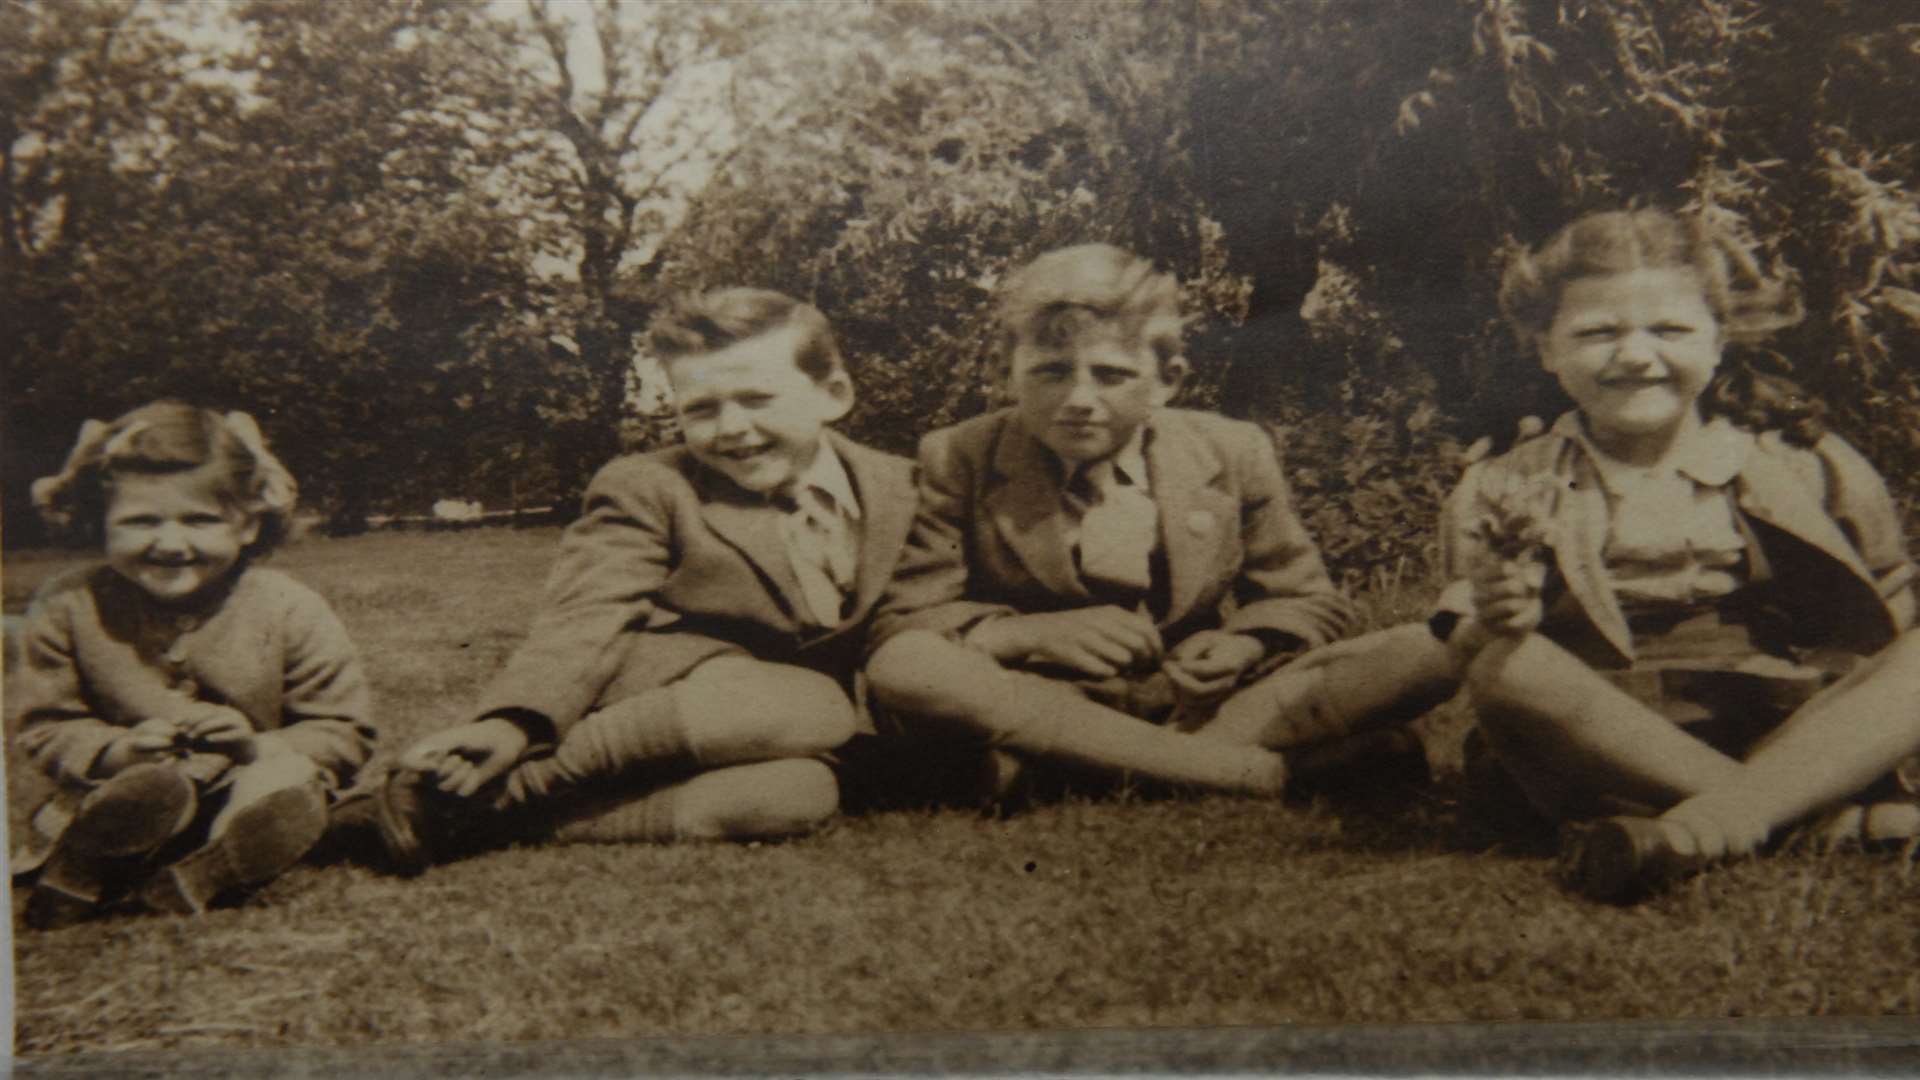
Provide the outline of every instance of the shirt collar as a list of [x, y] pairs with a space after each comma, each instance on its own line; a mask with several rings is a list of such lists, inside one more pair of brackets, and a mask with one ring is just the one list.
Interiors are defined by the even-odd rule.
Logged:
[[795, 489], [815, 489], [831, 497], [838, 511], [851, 520], [861, 520], [861, 508], [843, 461], [828, 441], [823, 439], [810, 466], [796, 478]]
[[[1731, 482], [1743, 467], [1754, 444], [1753, 435], [1736, 427], [1724, 417], [1714, 417], [1697, 428], [1690, 437], [1675, 448], [1668, 464], [1673, 471], [1705, 487], [1721, 487]], [[1592, 443], [1577, 411], [1569, 411], [1558, 418], [1553, 428], [1555, 433], [1575, 441], [1583, 449], [1607, 489], [1618, 494], [1626, 477], [1646, 472], [1607, 455]]]
[[[1145, 453], [1151, 425], [1143, 422], [1115, 452], [1108, 456], [1082, 466], [1078, 473], [1097, 485], [1110, 473], [1117, 473], [1124, 476], [1130, 484], [1145, 490], [1149, 489], [1149, 472]], [[1069, 472], [1069, 480], [1075, 474]]]

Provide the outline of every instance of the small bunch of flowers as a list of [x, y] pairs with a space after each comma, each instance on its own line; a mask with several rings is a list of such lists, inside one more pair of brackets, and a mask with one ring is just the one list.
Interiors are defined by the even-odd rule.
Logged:
[[1474, 526], [1474, 536], [1488, 552], [1503, 562], [1544, 560], [1554, 545], [1550, 523], [1559, 485], [1553, 476], [1529, 476], [1507, 473], [1483, 488], [1481, 494], [1482, 514]]

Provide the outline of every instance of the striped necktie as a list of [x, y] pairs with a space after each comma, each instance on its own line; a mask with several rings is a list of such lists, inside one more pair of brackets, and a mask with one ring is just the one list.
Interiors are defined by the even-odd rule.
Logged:
[[791, 563], [814, 624], [825, 628], [837, 625], [843, 618], [846, 594], [854, 584], [855, 561], [844, 518], [832, 496], [818, 487], [804, 486], [775, 503], [786, 513], [781, 524]]

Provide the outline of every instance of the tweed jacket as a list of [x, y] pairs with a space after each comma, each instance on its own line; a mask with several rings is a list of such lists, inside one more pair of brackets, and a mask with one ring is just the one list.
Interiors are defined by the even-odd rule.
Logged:
[[[1898, 516], [1881, 478], [1858, 452], [1834, 434], [1808, 449], [1788, 444], [1775, 433], [1757, 435], [1729, 428], [1720, 441], [1741, 525], [1761, 563], [1770, 598], [1791, 615], [1796, 647], [1869, 655], [1885, 646], [1915, 621], [1914, 566], [1908, 557]], [[1544, 507], [1552, 561], [1544, 598], [1550, 614], [1541, 632], [1601, 667], [1630, 667], [1635, 656], [1631, 634], [1606, 572], [1603, 549], [1608, 532], [1608, 506], [1596, 469], [1577, 434], [1578, 417], [1570, 412], [1547, 431], [1500, 457], [1471, 466], [1448, 501], [1442, 516], [1441, 557], [1449, 580], [1440, 607], [1463, 615], [1472, 612], [1470, 570], [1488, 554], [1477, 526], [1501, 494], [1533, 486]]]
[[[1192, 410], [1158, 409], [1149, 418], [1145, 446], [1149, 486], [1159, 510], [1161, 544], [1169, 574], [1167, 611], [1154, 613], [1163, 638], [1170, 645], [1200, 630], [1270, 631], [1310, 648], [1340, 637], [1352, 617], [1349, 603], [1332, 585], [1316, 547], [1296, 516], [1271, 437], [1256, 425]], [[920, 506], [913, 533], [877, 618], [874, 642], [913, 628], [960, 636], [986, 618], [1084, 607], [1096, 603], [1074, 569], [1061, 465], [1004, 409], [931, 433], [920, 443]]]
[[844, 464], [862, 509], [856, 526], [859, 560], [848, 613], [838, 626], [822, 629], [805, 621], [805, 601], [781, 532], [781, 511], [700, 464], [683, 446], [618, 458], [603, 468], [589, 484], [581, 516], [567, 529], [546, 585], [546, 598], [528, 636], [481, 695], [474, 715], [508, 714], [534, 724], [533, 737], [559, 737], [591, 709], [676, 681], [706, 659], [728, 652], [812, 668], [833, 677], [852, 693], [866, 630], [911, 525], [914, 499], [912, 463], [827, 432], [827, 439]]
[[108, 567], [101, 566], [56, 577], [39, 591], [25, 623], [21, 666], [9, 675], [5, 701], [23, 754], [65, 787], [83, 789], [99, 782], [90, 772], [101, 751], [126, 730], [151, 717], [166, 717], [191, 700], [223, 703], [244, 713], [257, 731], [278, 731], [289, 745], [313, 760], [336, 786], [344, 788], [371, 755], [377, 734], [369, 719], [369, 692], [358, 657], [339, 620], [317, 594], [285, 574], [255, 566], [242, 569], [220, 593], [189, 609], [164, 608]]

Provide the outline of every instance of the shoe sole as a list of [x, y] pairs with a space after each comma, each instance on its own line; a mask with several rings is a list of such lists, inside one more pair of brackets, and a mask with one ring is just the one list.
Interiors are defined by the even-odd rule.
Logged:
[[143, 861], [192, 822], [198, 803], [192, 782], [167, 765], [134, 766], [95, 791], [59, 838], [43, 867], [24, 916], [33, 929], [49, 929], [71, 924], [91, 914], [105, 898], [110, 887], [136, 875]]
[[326, 798], [317, 788], [305, 785], [273, 792], [234, 814], [220, 839], [161, 872], [155, 884], [143, 895], [151, 907], [182, 913], [200, 913], [223, 894], [234, 889], [263, 884], [298, 862], [319, 840], [327, 824]]

